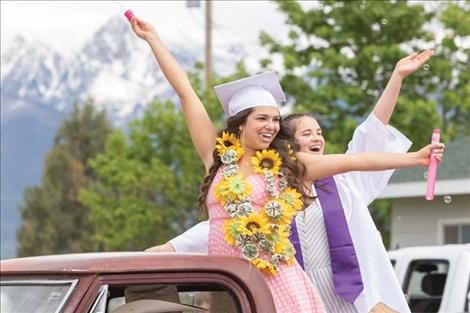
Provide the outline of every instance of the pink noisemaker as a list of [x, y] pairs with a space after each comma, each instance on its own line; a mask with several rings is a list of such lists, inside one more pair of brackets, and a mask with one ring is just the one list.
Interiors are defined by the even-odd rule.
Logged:
[[127, 10], [126, 10], [124, 14], [128, 20], [130, 23], [131, 21], [133, 16], [134, 16], [133, 12], [129, 9]]
[[[439, 161], [435, 158], [434, 151], [432, 151], [430, 156], [430, 160], [428, 168], [427, 183], [427, 187], [425, 199], [429, 201], [433, 200], [434, 198], [435, 184], [436, 182], [437, 168], [439, 164]], [[440, 142], [440, 130], [438, 129], [434, 129], [432, 135], [432, 144], [436, 144]]]

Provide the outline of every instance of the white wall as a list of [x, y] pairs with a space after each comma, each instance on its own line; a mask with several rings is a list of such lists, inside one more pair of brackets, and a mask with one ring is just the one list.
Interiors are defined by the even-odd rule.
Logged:
[[450, 204], [445, 204], [442, 196], [436, 197], [433, 201], [429, 202], [423, 198], [416, 198], [396, 199], [392, 200], [391, 231], [391, 249], [413, 246], [424, 245], [435, 245], [442, 244], [442, 226], [443, 222], [448, 222], [453, 223], [457, 222], [470, 223], [470, 195], [454, 195]]

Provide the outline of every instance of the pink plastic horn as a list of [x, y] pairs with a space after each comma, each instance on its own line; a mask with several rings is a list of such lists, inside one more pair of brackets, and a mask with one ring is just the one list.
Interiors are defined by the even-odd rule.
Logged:
[[[431, 152], [429, 165], [428, 167], [428, 171], [427, 186], [426, 195], [425, 199], [429, 201], [433, 200], [434, 198], [435, 184], [436, 182], [437, 168], [439, 164], [438, 160], [435, 157], [433, 152]], [[432, 134], [432, 143], [439, 143], [440, 141], [440, 130], [435, 128]]]

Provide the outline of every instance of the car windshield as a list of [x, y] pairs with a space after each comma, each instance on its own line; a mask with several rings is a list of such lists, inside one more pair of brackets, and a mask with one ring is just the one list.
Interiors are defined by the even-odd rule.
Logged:
[[2, 281], [0, 289], [1, 301], [1, 307], [0, 311], [3, 313], [15, 313], [19, 312], [26, 313], [30, 312], [43, 313], [61, 312], [62, 307], [63, 307], [77, 282], [77, 280], [45, 280], [43, 281]]

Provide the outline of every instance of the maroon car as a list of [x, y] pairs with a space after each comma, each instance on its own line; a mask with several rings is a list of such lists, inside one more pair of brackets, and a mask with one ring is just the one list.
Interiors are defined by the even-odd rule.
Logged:
[[130, 252], [117, 252], [113, 253], [91, 253], [21, 258], [1, 261], [1, 313], [19, 312], [23, 313], [32, 312], [69, 312], [117, 313], [130, 312], [136, 313], [165, 312], [218, 312], [224, 313], [241, 312], [275, 312], [274, 304], [269, 290], [258, 270], [243, 260], [226, 257], [212, 257], [194, 254]]

